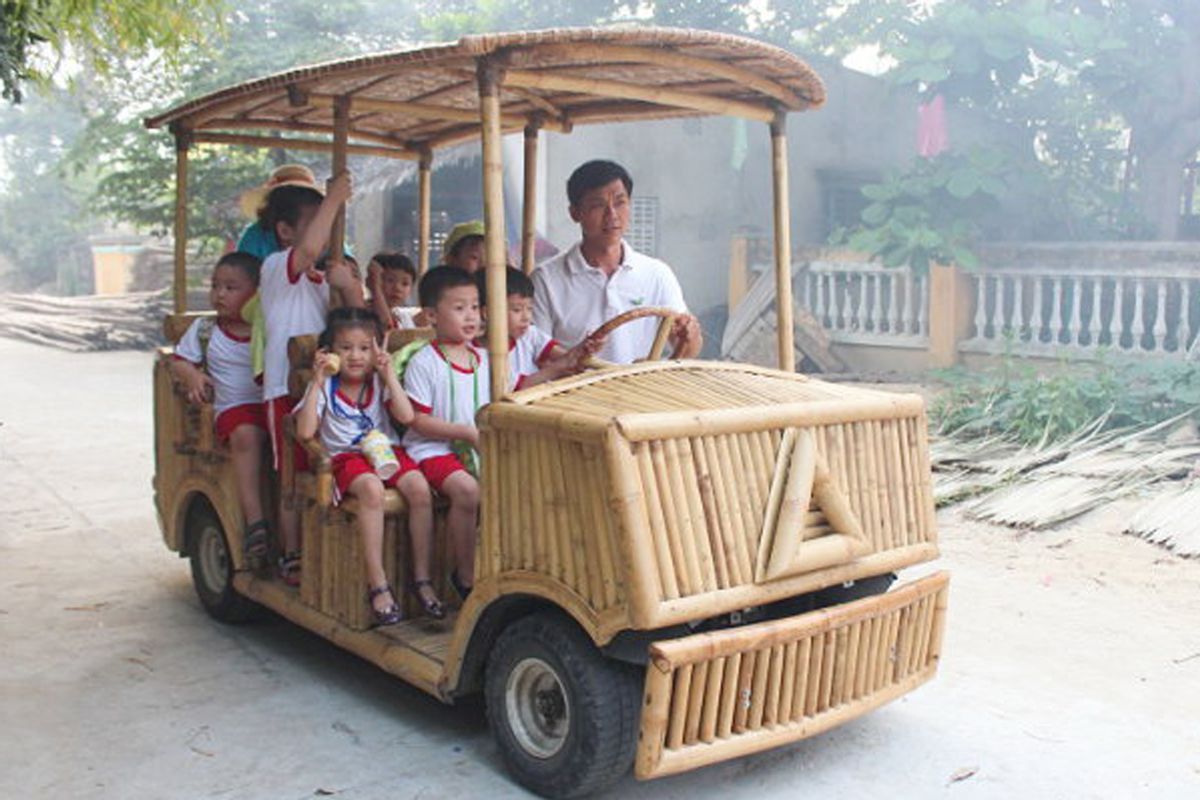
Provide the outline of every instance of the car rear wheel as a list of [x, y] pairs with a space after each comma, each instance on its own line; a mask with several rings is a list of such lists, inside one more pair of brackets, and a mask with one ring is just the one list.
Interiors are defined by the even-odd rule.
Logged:
[[630, 770], [636, 749], [641, 693], [640, 671], [635, 667], [605, 658], [575, 625], [558, 614], [540, 613], [516, 622], [501, 634], [489, 658], [485, 678], [485, 692], [489, 722], [508, 769], [521, 784], [540, 795], [555, 798], [579, 797], [596, 791], [619, 779]]
[[231, 623], [242, 622], [250, 618], [254, 609], [253, 603], [237, 593], [233, 585], [233, 563], [227, 539], [219, 520], [211, 509], [203, 507], [195, 510], [190, 516], [188, 527], [190, 561], [193, 583], [198, 597], [206, 612], [219, 621]]

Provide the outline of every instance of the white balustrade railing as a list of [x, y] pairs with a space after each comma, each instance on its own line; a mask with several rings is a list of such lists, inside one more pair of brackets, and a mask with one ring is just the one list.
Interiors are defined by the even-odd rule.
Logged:
[[795, 300], [822, 324], [832, 341], [841, 343], [920, 348], [927, 346], [929, 328], [928, 279], [905, 268], [887, 268], [875, 263], [846, 261], [812, 261], [796, 275]]
[[1038, 269], [1027, 266], [1020, 269], [986, 268], [967, 275], [974, 284], [974, 314], [970, 337], [958, 345], [963, 352], [1000, 353], [1041, 356], [1093, 357], [1102, 351], [1182, 357], [1195, 339], [1200, 312], [1200, 271], [1178, 270], [1143, 270], [1125, 272], [1053, 268]]

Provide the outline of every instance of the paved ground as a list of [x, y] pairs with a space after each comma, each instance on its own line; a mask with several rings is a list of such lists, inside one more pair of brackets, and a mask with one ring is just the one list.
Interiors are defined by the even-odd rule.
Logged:
[[[138, 353], [72, 355], [0, 339], [0, 643], [0, 797], [136, 798], [364, 798], [525, 797], [505, 776], [478, 705], [449, 709], [297, 628], [275, 619], [240, 628], [217, 625], [202, 613], [192, 593], [187, 565], [162, 548], [151, 502], [150, 356]], [[1061, 798], [1200, 798], [1200, 566], [1116, 533], [1124, 511], [1118, 506], [1069, 528], [1028, 537], [942, 515], [943, 564], [955, 573], [944, 661], [939, 679], [907, 698], [825, 736], [763, 755], [648, 784], [625, 780], [609, 796], [625, 798], [783, 798], [854, 797]]]

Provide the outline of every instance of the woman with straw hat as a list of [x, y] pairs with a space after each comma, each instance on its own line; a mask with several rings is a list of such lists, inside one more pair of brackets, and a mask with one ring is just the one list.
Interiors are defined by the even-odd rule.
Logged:
[[297, 233], [316, 212], [324, 195], [311, 170], [302, 164], [287, 164], [277, 168], [263, 184], [247, 191], [240, 197], [240, 207], [247, 216], [256, 218], [244, 230], [237, 244], [237, 251], [249, 253], [263, 259], [272, 253], [293, 245]]

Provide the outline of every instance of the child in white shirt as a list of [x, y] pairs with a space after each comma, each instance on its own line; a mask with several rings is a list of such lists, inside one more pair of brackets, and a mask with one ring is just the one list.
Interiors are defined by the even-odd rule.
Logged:
[[[360, 307], [364, 304], [362, 287], [344, 260], [331, 257], [324, 273], [316, 268], [320, 256], [326, 248], [338, 209], [349, 199], [351, 192], [350, 173], [342, 173], [331, 181], [326, 195], [315, 210], [303, 209], [292, 226], [276, 225], [285, 249], [269, 255], [262, 266], [260, 297], [266, 332], [264, 359], [263, 392], [276, 469], [281, 465], [284, 444], [283, 419], [293, 408], [288, 392], [288, 340], [294, 336], [318, 333], [324, 328], [332, 288], [340, 291], [347, 305]], [[298, 513], [288, 501], [287, 491], [281, 491], [280, 525], [285, 553], [280, 562], [280, 576], [290, 585], [299, 585], [300, 543]], [[296, 469], [307, 469], [307, 460], [298, 447], [295, 453]]]
[[[378, 317], [370, 310], [347, 307], [331, 311], [314, 362], [313, 378], [296, 409], [297, 434], [306, 439], [317, 435], [332, 457], [332, 470], [338, 497], [353, 495], [358, 501], [358, 526], [362, 537], [368, 583], [368, 598], [377, 625], [398, 623], [402, 616], [382, 563], [384, 487], [394, 487], [404, 496], [408, 510], [408, 525], [413, 547], [413, 590], [428, 615], [442, 619], [445, 610], [433, 591], [430, 578], [433, 526], [431, 495], [428, 483], [399, 442], [388, 415], [405, 425], [413, 420], [413, 408], [400, 385], [385, 348], [380, 346], [377, 338], [382, 332]], [[379, 457], [377, 448], [383, 448], [382, 464], [371, 460]]]
[[215, 414], [215, 427], [218, 440], [229, 445], [239, 504], [245, 526], [242, 545], [247, 558], [256, 566], [267, 556], [269, 542], [260, 489], [262, 450], [268, 429], [261, 388], [254, 379], [250, 346], [250, 324], [242, 318], [242, 308], [258, 289], [260, 260], [251, 254], [233, 252], [225, 255], [217, 262], [212, 276], [210, 298], [217, 319], [201, 318], [192, 323], [176, 347], [171, 364], [172, 375], [184, 386], [189, 401], [195, 403], [212, 402]]
[[416, 413], [402, 442], [432, 487], [451, 501], [446, 525], [454, 547], [456, 566], [450, 580], [464, 599], [474, 585], [474, 558], [479, 486], [464, 460], [479, 445], [475, 417], [478, 410], [490, 400], [487, 352], [474, 347], [473, 341], [481, 326], [477, 288], [470, 274], [456, 267], [438, 267], [429, 271], [421, 280], [419, 290], [421, 305], [435, 331], [435, 339], [412, 356], [404, 371], [404, 387]]
[[410, 296], [417, 279], [416, 267], [408, 256], [397, 252], [382, 252], [375, 254], [368, 265], [368, 285], [371, 291], [372, 306], [389, 329], [409, 329], [420, 327], [423, 320], [419, 310], [409, 307]]
[[[565, 348], [548, 334], [533, 324], [534, 283], [524, 272], [509, 266], [506, 271], [506, 299], [509, 339], [508, 367], [510, 388], [518, 390], [581, 371], [587, 358], [597, 351], [601, 343], [588, 338], [569, 350]], [[474, 274], [485, 320], [487, 316], [486, 273], [482, 269]], [[486, 349], [486, 343], [481, 335], [475, 344], [481, 349]]]

